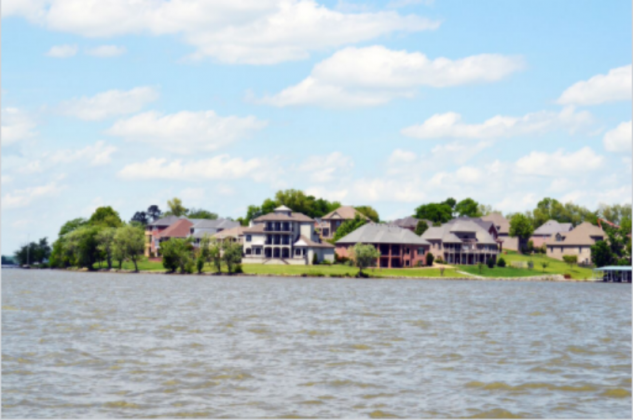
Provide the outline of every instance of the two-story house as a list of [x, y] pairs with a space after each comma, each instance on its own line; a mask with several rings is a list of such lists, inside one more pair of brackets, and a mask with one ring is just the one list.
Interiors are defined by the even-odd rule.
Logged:
[[357, 215], [365, 220], [370, 221], [370, 219], [351, 206], [342, 206], [322, 217], [320, 225], [321, 234], [321, 238], [325, 239], [329, 239], [333, 238], [338, 228], [346, 221], [354, 219]]
[[562, 260], [564, 255], [573, 255], [577, 256], [577, 262], [583, 264], [588, 264], [592, 262], [591, 255], [591, 248], [597, 241], [604, 240], [606, 236], [604, 231], [599, 227], [587, 222], [583, 222], [572, 230], [568, 231], [558, 232], [545, 241], [547, 251], [546, 256]]

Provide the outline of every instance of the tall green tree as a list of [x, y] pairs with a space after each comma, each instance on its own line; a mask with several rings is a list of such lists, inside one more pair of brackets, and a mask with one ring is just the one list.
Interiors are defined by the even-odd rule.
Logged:
[[168, 271], [173, 272], [179, 269], [181, 274], [188, 273], [192, 273], [194, 268], [194, 251], [191, 238], [171, 238], [160, 243], [160, 251], [163, 257], [162, 261], [164, 266]]
[[339, 226], [330, 242], [334, 243], [349, 234], [367, 223], [368, 223], [366, 219], [356, 215], [354, 219], [348, 220], [344, 222]]
[[611, 265], [615, 263], [615, 258], [608, 244], [604, 241], [598, 241], [590, 247], [591, 253], [591, 257], [593, 264], [598, 267], [602, 267]]
[[65, 235], [64, 239], [65, 243], [64, 245], [74, 256], [73, 260], [76, 265], [87, 268], [90, 270], [94, 269], [94, 265], [100, 258], [100, 252], [98, 248], [98, 243], [97, 236], [101, 228], [98, 226], [86, 225], [76, 229]]
[[138, 272], [138, 262], [142, 259], [145, 246], [145, 239], [143, 230], [137, 228], [133, 226], [127, 225], [117, 229], [113, 238], [113, 246], [119, 251], [117, 251], [134, 264], [135, 272]]
[[532, 221], [525, 215], [520, 213], [516, 213], [510, 220], [510, 226], [509, 235], [512, 237], [519, 237], [519, 243], [527, 243], [528, 240], [532, 235], [534, 231], [534, 227]]
[[51, 248], [48, 242], [47, 238], [42, 238], [37, 242], [31, 242], [20, 247], [14, 254], [14, 260], [20, 265], [42, 263], [50, 257], [51, 253]]
[[374, 264], [381, 254], [373, 245], [367, 245], [360, 243], [356, 243], [352, 249], [351, 255], [351, 259], [353, 260], [356, 267], [359, 268], [358, 276], [363, 276], [363, 269], [364, 269]]
[[108, 269], [112, 269], [113, 253], [114, 243], [114, 239], [117, 229], [109, 227], [100, 230], [97, 234], [97, 241], [98, 243], [97, 248], [101, 253], [105, 255], [106, 260]]
[[371, 220], [376, 223], [379, 223], [380, 219], [378, 213], [373, 207], [365, 205], [363, 206], [359, 206], [355, 207], [356, 210]]
[[169, 211], [166, 211], [162, 216], [178, 216], [176, 217], [186, 216], [188, 211], [183, 205], [181, 199], [174, 197], [172, 200], [168, 200], [167, 204], [169, 208]]
[[429, 220], [435, 223], [443, 224], [449, 221], [453, 218], [453, 208], [449, 204], [445, 203], [430, 203], [419, 206], [415, 210], [415, 217], [419, 219], [424, 219]]
[[235, 266], [241, 263], [243, 250], [241, 244], [232, 242], [227, 240], [223, 242], [222, 248], [222, 261], [227, 265], [227, 269], [229, 274], [234, 272]]
[[416, 227], [415, 232], [416, 235], [421, 236], [428, 230], [428, 223], [424, 220], [419, 220], [417, 223]]
[[112, 207], [108, 206], [104, 206], [97, 208], [88, 221], [89, 224], [94, 226], [109, 227], [119, 227], [123, 225], [123, 223], [118, 213]]
[[479, 210], [479, 203], [471, 198], [467, 198], [457, 203], [454, 207], [454, 212], [460, 217], [481, 217], [482, 215]]
[[218, 218], [218, 214], [209, 211], [204, 209], [200, 209], [192, 208], [187, 213], [187, 217], [193, 219], [200, 219], [217, 220]]

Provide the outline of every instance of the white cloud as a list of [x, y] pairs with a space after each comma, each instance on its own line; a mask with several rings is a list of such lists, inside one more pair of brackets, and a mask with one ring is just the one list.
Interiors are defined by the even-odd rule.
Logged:
[[57, 196], [65, 187], [57, 185], [56, 181], [51, 183], [41, 186], [31, 187], [23, 189], [15, 190], [4, 195], [2, 199], [2, 208], [6, 210], [28, 206], [33, 201], [45, 197]]
[[114, 45], [103, 45], [93, 48], [89, 49], [86, 51], [88, 55], [105, 58], [118, 56], [124, 54], [127, 48]]
[[319, 183], [332, 181], [340, 177], [353, 169], [354, 163], [352, 159], [339, 152], [334, 152], [325, 156], [312, 156], [306, 159], [298, 168], [299, 171], [304, 172], [310, 172], [310, 181]]
[[147, 104], [157, 100], [159, 95], [155, 88], [149, 87], [138, 87], [128, 91], [112, 90], [103, 92], [91, 97], [86, 97], [76, 98], [63, 102], [59, 106], [59, 110], [62, 114], [89, 121], [101, 120], [122, 115], [134, 113], [139, 111]]
[[87, 163], [91, 166], [99, 166], [111, 163], [111, 155], [118, 150], [115, 146], [108, 145], [103, 141], [99, 141], [94, 144], [78, 150], [60, 150], [50, 153], [45, 153], [40, 157], [35, 159], [31, 159], [25, 164], [19, 167], [17, 171], [24, 174], [42, 172], [52, 168], [56, 168], [60, 165], [66, 165], [78, 161]]
[[590, 147], [585, 147], [575, 152], [566, 153], [561, 149], [552, 153], [541, 152], [535, 151], [519, 159], [515, 165], [515, 169], [518, 174], [544, 176], [568, 176], [574, 174], [582, 174], [602, 168], [605, 161], [604, 157], [595, 153]]
[[557, 101], [560, 104], [593, 105], [616, 101], [631, 100], [632, 90], [632, 65], [628, 65], [610, 70], [608, 74], [599, 74], [585, 81], [580, 81], [565, 90]]
[[28, 0], [29, 6], [16, 5], [17, 0], [7, 0], [8, 6], [3, 3], [3, 15], [22, 15], [34, 23], [51, 29], [91, 37], [108, 37], [132, 34], [165, 35], [177, 35], [186, 43], [197, 48], [193, 58], [209, 56], [228, 63], [267, 64], [308, 58], [311, 51], [338, 47], [343, 45], [366, 41], [394, 32], [413, 32], [437, 29], [441, 23], [414, 15], [403, 16], [393, 11], [354, 13], [344, 13], [330, 9], [311, 0], [247, 0], [243, 1], [225, 0], [214, 1], [194, 0], [189, 1], [143, 0], [136, 1], [112, 0], [105, 2], [94, 0], [51, 0], [39, 2]]
[[400, 132], [405, 136], [423, 139], [443, 139], [450, 138], [473, 139], [489, 139], [506, 138], [530, 134], [539, 134], [557, 129], [566, 129], [572, 132], [592, 122], [593, 118], [589, 112], [585, 111], [576, 112], [572, 106], [564, 108], [560, 113], [545, 111], [527, 114], [521, 117], [514, 117], [498, 115], [487, 120], [480, 124], [466, 124], [461, 121], [461, 115], [453, 112], [434, 115], [421, 124], [405, 128]]
[[2, 145], [6, 146], [31, 137], [35, 135], [34, 129], [36, 126], [35, 122], [31, 116], [18, 108], [9, 107], [2, 109], [2, 118], [1, 137]]
[[417, 155], [413, 152], [400, 149], [397, 149], [393, 151], [388, 160], [388, 163], [391, 164], [396, 165], [404, 163], [412, 163], [417, 159]]
[[118, 121], [106, 132], [111, 135], [126, 138], [127, 140], [145, 142], [172, 152], [182, 154], [188, 154], [200, 151], [212, 151], [249, 136], [253, 133], [264, 128], [268, 123], [252, 116], [244, 117], [229, 116], [225, 117], [218, 116], [213, 110], [196, 112], [182, 111], [174, 114], [162, 115], [156, 112], [148, 112]]
[[0, 175], [0, 184], [3, 185], [7, 185], [13, 182], [13, 177], [8, 175]]
[[382, 178], [365, 178], [357, 180], [353, 183], [351, 195], [356, 201], [363, 202], [375, 202], [386, 201], [405, 202], [409, 203], [414, 202], [420, 202], [426, 199], [426, 185], [418, 179], [410, 180], [406, 180]]
[[315, 105], [330, 107], [374, 106], [385, 103], [397, 97], [412, 97], [416, 92], [416, 88], [423, 86], [439, 88], [467, 84], [497, 81], [523, 68], [523, 60], [519, 57], [514, 57], [492, 54], [483, 54], [456, 60], [441, 58], [431, 60], [421, 53], [389, 50], [381, 45], [362, 48], [349, 47], [339, 51], [315, 66], [309, 76], [298, 84], [287, 88], [274, 96], [262, 98], [261, 102], [276, 106]]
[[76, 55], [78, 48], [76, 45], [60, 45], [58, 46], [54, 46], [46, 53], [46, 57], [47, 56], [55, 58], [68, 58]]
[[630, 152], [632, 148], [633, 136], [633, 130], [632, 121], [623, 122], [613, 129], [605, 133], [603, 140], [604, 146], [607, 151], [614, 152]]
[[342, 202], [347, 198], [349, 194], [349, 190], [344, 188], [336, 190], [320, 186], [313, 186], [305, 189], [305, 194], [323, 198], [332, 201], [337, 201]]
[[124, 167], [118, 174], [122, 179], [141, 180], [159, 179], [193, 181], [214, 180], [224, 180], [246, 178], [251, 178], [257, 181], [262, 181], [269, 177], [272, 170], [271, 165], [265, 160], [256, 158], [245, 160], [238, 158], [230, 158], [227, 154], [216, 156], [212, 158], [190, 161], [185, 161], [178, 159], [170, 161], [164, 158], [151, 158], [144, 162], [130, 164]]

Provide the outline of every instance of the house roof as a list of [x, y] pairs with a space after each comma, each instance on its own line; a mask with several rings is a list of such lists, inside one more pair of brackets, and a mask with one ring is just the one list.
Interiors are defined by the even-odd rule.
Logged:
[[213, 235], [212, 234], [212, 238], [217, 239], [234, 238], [238, 239], [241, 235], [242, 237], [244, 233], [248, 228], [249, 227], [241, 226], [237, 226], [232, 228], [223, 230]]
[[561, 241], [556, 240], [556, 234], [551, 236], [544, 244], [549, 245], [564, 246], [569, 245], [573, 246], [586, 245], [594, 245], [597, 237], [604, 238], [606, 233], [599, 227], [595, 226], [588, 222], [584, 222], [569, 232], [556, 232], [565, 239]]
[[299, 240], [293, 245], [298, 246], [303, 246], [303, 244], [299, 244], [301, 241], [305, 243], [305, 246], [312, 248], [334, 248], [334, 246], [329, 243], [325, 242], [320, 243], [318, 242], [313, 241], [305, 236], [304, 235], [300, 235]]
[[148, 224], [147, 226], [158, 226], [156, 227], [165, 226], [169, 226], [176, 222], [176, 221], [180, 220], [180, 217], [176, 216], [166, 216]]
[[403, 244], [430, 245], [429, 242], [420, 237], [409, 230], [395, 226], [383, 224], [365, 224], [336, 242], [337, 244], [354, 243], [378, 243]]
[[254, 222], [277, 221], [286, 221], [309, 222], [314, 222], [313, 219], [301, 213], [292, 212], [289, 217], [286, 213], [271, 213], [264, 215], [258, 217], [253, 220]]
[[160, 238], [183, 237], [187, 237], [190, 232], [190, 227], [194, 224], [187, 219], [183, 218], [178, 220], [163, 231], [159, 235]]
[[421, 237], [426, 240], [436, 240], [448, 243], [463, 243], [464, 241], [457, 236], [454, 232], [464, 232], [475, 233], [476, 243], [493, 245], [497, 243], [488, 230], [494, 225], [490, 222], [485, 222], [475, 218], [460, 218], [453, 220], [438, 227], [430, 227]]
[[354, 219], [357, 214], [362, 218], [369, 220], [369, 218], [358, 211], [354, 207], [350, 206], [342, 206], [322, 217], [323, 220], [341, 219], [345, 220]]
[[559, 232], [567, 232], [571, 231], [572, 227], [572, 223], [560, 223], [555, 220], [549, 220], [534, 231], [533, 235], [547, 236], [551, 236]]
[[263, 233], [265, 230], [265, 225], [263, 224], [255, 224], [255, 225], [248, 227], [247, 227], [241, 232], [244, 233]]
[[416, 228], [419, 221], [422, 220], [427, 223], [428, 226], [431, 227], [433, 223], [432, 222], [428, 220], [420, 219], [411, 216], [402, 218], [395, 220], [388, 224], [404, 228], [414, 229]]
[[497, 230], [500, 235], [508, 235], [509, 233], [510, 223], [502, 214], [498, 213], [492, 213], [481, 217], [482, 221], [492, 222], [495, 226]]
[[286, 206], [284, 205], [282, 205], [274, 209], [275, 212], [286, 212], [290, 211], [291, 212], [292, 210]]
[[211, 220], [209, 219], [201, 219], [195, 222], [192, 227], [195, 229], [220, 229], [218, 228], [226, 229], [233, 228], [239, 226], [239, 222], [237, 222], [227, 219], [222, 218], [222, 219]]

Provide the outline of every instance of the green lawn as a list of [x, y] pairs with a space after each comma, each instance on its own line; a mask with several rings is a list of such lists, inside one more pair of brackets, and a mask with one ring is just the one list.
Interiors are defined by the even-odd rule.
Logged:
[[[581, 280], [594, 278], [596, 276], [591, 269], [578, 267], [576, 264], [572, 267], [562, 261], [550, 258], [541, 254], [530, 256], [520, 254], [514, 251], [503, 251], [508, 253], [502, 255], [508, 266], [504, 268], [498, 267], [491, 269], [485, 266], [481, 274], [477, 266], [459, 266], [460, 270], [469, 273], [486, 277], [527, 277], [531, 276], [561, 274], [559, 275], [569, 274], [574, 279]], [[512, 261], [530, 261], [531, 259], [534, 264], [534, 269], [530, 270], [526, 268], [515, 268], [510, 266]], [[543, 269], [541, 265], [542, 261], [549, 264], [547, 268]]]

